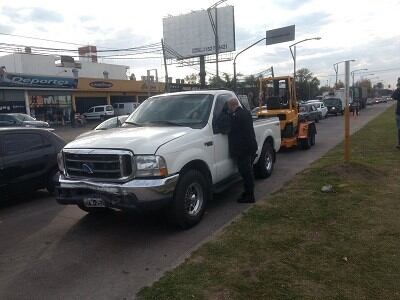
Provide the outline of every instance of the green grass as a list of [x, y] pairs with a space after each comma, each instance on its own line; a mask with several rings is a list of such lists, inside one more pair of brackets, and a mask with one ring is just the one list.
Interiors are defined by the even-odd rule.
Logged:
[[[339, 145], [305, 171], [301, 172], [281, 190], [269, 196], [247, 212], [238, 220], [227, 227], [219, 237], [203, 246], [181, 265], [169, 272], [151, 287], [144, 288], [138, 295], [140, 299], [287, 299], [400, 299], [400, 151], [394, 148], [396, 135], [393, 109], [389, 109], [351, 137], [351, 164], [342, 164], [343, 146]], [[326, 184], [333, 184], [335, 193], [321, 193], [320, 188]]]

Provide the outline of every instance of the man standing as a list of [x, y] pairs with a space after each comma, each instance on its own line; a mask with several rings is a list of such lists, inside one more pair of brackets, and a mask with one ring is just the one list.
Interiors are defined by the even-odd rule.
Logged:
[[249, 112], [241, 107], [237, 99], [233, 98], [227, 102], [230, 115], [230, 130], [228, 135], [229, 143], [229, 148], [231, 156], [237, 161], [238, 168], [244, 182], [244, 192], [238, 202], [241, 203], [255, 203], [254, 190], [254, 184], [253, 163], [257, 149], [257, 143], [254, 130], [252, 118]]
[[398, 146], [397, 144], [396, 148], [400, 149], [400, 78], [398, 78], [397, 87], [397, 88], [394, 92], [391, 97], [392, 99], [397, 100], [396, 115], [397, 130], [398, 138]]

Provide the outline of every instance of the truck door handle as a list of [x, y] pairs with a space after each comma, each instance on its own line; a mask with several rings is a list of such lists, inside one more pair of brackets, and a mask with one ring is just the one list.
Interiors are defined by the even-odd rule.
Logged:
[[205, 142], [204, 144], [206, 147], [213, 146], [213, 142], [211, 141], [207, 141], [209, 142]]

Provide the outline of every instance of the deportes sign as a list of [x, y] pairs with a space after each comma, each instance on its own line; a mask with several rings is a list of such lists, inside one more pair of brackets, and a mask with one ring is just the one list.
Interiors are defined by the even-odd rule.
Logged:
[[0, 78], [0, 87], [19, 87], [42, 88], [52, 88], [75, 89], [77, 86], [77, 79], [65, 77], [53, 77], [41, 76], [29, 75], [17, 74], [2, 72]]

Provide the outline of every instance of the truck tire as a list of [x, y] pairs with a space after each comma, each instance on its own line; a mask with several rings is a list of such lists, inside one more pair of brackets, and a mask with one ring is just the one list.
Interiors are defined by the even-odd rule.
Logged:
[[300, 145], [301, 149], [305, 150], [310, 149], [313, 144], [312, 145], [313, 141], [315, 145], [315, 133], [310, 131], [309, 132], [308, 137], [300, 140]]
[[207, 200], [209, 200], [211, 194], [211, 190], [208, 182], [205, 176], [200, 171], [194, 170], [189, 170], [182, 174], [180, 179], [176, 187], [172, 203], [167, 210], [167, 217], [172, 223], [183, 229], [187, 229], [199, 223], [203, 216], [205, 211]]
[[312, 131], [310, 138], [310, 142], [311, 146], [314, 146], [316, 141], [316, 137], [315, 137], [316, 135], [314, 131]]
[[274, 165], [274, 151], [272, 146], [269, 142], [265, 142], [262, 149], [259, 160], [255, 166], [255, 174], [257, 178], [263, 178], [261, 179], [268, 178], [273, 173]]

